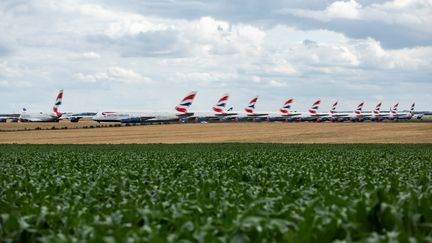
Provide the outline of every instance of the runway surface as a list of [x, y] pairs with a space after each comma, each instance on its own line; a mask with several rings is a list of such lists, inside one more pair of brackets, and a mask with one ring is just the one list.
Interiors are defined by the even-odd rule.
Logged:
[[[233, 142], [250, 143], [432, 143], [432, 123], [404, 123], [400, 122], [386, 123], [377, 123], [370, 122], [366, 123], [221, 123], [150, 125], [122, 127], [78, 129], [0, 132], [0, 143], [61, 144], [111, 144], [134, 143], [140, 144], [151, 143], [228, 143]], [[49, 123], [48, 127], [53, 125]]]

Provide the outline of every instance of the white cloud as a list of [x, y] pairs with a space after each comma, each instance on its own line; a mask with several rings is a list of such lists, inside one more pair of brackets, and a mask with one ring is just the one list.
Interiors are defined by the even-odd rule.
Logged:
[[2, 62], [0, 62], [0, 77], [21, 77], [22, 75], [22, 74], [18, 69], [13, 67], [8, 64], [8, 62], [4, 61]]
[[[323, 22], [301, 20], [305, 23], [296, 28], [287, 24], [291, 22], [289, 16], [264, 16], [270, 20], [258, 17], [252, 21], [241, 21], [231, 18], [234, 13], [226, 13], [218, 15], [204, 14], [183, 18], [178, 15], [160, 16], [156, 14], [142, 14], [143, 9], [122, 7], [112, 3], [96, 4], [92, 1], [72, 0], [59, 1], [51, 0], [40, 0], [14, 4], [0, 3], [0, 31], [7, 34], [0, 37], [0, 43], [11, 51], [2, 55], [0, 63], [0, 78], [2, 87], [9, 87], [0, 90], [2, 98], [11, 93], [30, 92], [15, 88], [25, 80], [32, 86], [31, 92], [39, 91], [47, 93], [62, 88], [75, 92], [76, 100], [81, 100], [85, 92], [94, 100], [79, 105], [71, 102], [71, 109], [93, 109], [110, 102], [121, 107], [123, 99], [134, 94], [135, 104], [143, 103], [142, 96], [154, 96], [152, 103], [155, 109], [168, 107], [156, 93], [177, 98], [179, 90], [186, 91], [198, 88], [200, 92], [207, 92], [196, 105], [208, 108], [205, 102], [214, 103], [214, 97], [223, 92], [233, 92], [233, 102], [244, 105], [243, 97], [259, 94], [266, 99], [276, 99], [278, 104], [286, 95], [297, 95], [309, 103], [311, 98], [320, 95], [330, 97], [338, 95], [341, 100], [362, 99], [375, 95], [408, 97], [402, 88], [409, 82], [417, 90], [416, 97], [429, 97], [426, 90], [431, 86], [429, 77], [432, 69], [432, 46], [414, 46], [390, 50], [376, 38], [359, 37], [353, 38], [339, 31], [331, 31], [332, 20], [348, 23], [365, 21], [365, 26], [360, 26], [362, 30], [368, 28], [372, 21], [389, 23], [392, 30], [397, 32], [402, 24], [420, 30], [431, 23], [429, 1], [392, 1], [382, 4], [365, 5], [363, 1], [336, 1], [319, 11], [308, 9], [298, 9], [298, 15], [318, 19]], [[122, 99], [110, 101], [99, 97], [109, 92], [117, 93]], [[288, 94], [280, 87], [290, 87]], [[270, 10], [273, 5], [263, 2]], [[317, 28], [311, 27], [310, 22], [316, 23]], [[388, 86], [395, 87], [390, 94]], [[32, 103], [40, 102], [35, 97]], [[416, 86], [421, 81], [424, 86]], [[87, 89], [95, 86], [99, 89]], [[9, 98], [13, 102], [15, 95]]]
[[32, 87], [32, 83], [28, 82], [29, 81], [15, 80], [0, 80], [0, 86], [7, 88], [28, 88]]
[[0, 86], [1, 86], [5, 87], [9, 85], [9, 82], [5, 80], [0, 80]]
[[231, 54], [240, 53], [252, 55], [260, 53], [261, 45], [265, 36], [265, 32], [254, 26], [239, 24], [233, 24], [223, 21], [216, 20], [211, 17], [203, 17], [198, 20], [191, 22], [186, 22], [177, 27], [181, 33], [182, 39], [185, 43], [191, 44], [200, 48], [202, 53], [223, 54]]
[[224, 81], [234, 80], [239, 76], [235, 73], [231, 73], [213, 72], [193, 72], [191, 73], [177, 72], [174, 77], [170, 78], [172, 82], [182, 82], [193, 83], [197, 85], [205, 85], [209, 84], [213, 82], [218, 82], [220, 83]]
[[[406, 70], [413, 70], [426, 69], [432, 66], [432, 59], [427, 57], [432, 56], [432, 47], [420, 47], [391, 50], [387, 50], [382, 47], [380, 42], [372, 38], [360, 39], [351, 39], [337, 32], [318, 30], [304, 31], [282, 26], [278, 26], [267, 32], [267, 49], [272, 49], [272, 53], [268, 57], [270, 65], [265, 71], [281, 71], [287, 67], [285, 74], [291, 74], [304, 72], [301, 67], [309, 66], [315, 68], [321, 66], [322, 73], [330, 73], [338, 67], [356, 68], [365, 69], [378, 69], [387, 70], [391, 69]], [[314, 45], [306, 44], [313, 41]], [[296, 39], [291, 38], [296, 35]], [[308, 40], [305, 45], [304, 40]]]
[[[145, 16], [136, 13], [110, 9], [95, 4], [87, 3], [82, 3], [75, 1], [60, 1], [44, 0], [45, 5], [52, 11], [56, 11], [72, 15], [78, 15], [83, 22], [75, 21], [67, 27], [58, 31], [69, 32], [73, 32], [79, 35], [104, 35], [124, 48], [128, 48], [124, 44], [123, 40], [131, 42], [131, 38], [136, 38], [140, 46], [135, 46], [135, 48], [144, 48], [155, 47], [159, 42], [149, 43], [154, 36], [158, 36], [176, 41], [175, 44], [169, 41], [159, 40], [160, 50], [156, 50], [153, 54], [185, 53], [191, 56], [206, 54], [211, 55], [223, 55], [240, 54], [255, 55], [261, 51], [261, 45], [266, 33], [255, 26], [244, 24], [233, 24], [226, 21], [221, 21], [209, 16], [199, 18], [195, 20], [167, 19]], [[91, 21], [98, 27], [96, 30], [91, 28]], [[135, 52], [140, 54], [140, 49]], [[77, 33], [77, 29], [82, 30]], [[83, 28], [81, 25], [88, 26]], [[39, 8], [43, 7], [38, 5]]]
[[351, 0], [347, 1], [336, 1], [327, 6], [325, 10], [313, 10], [297, 8], [287, 8], [275, 11], [280, 14], [292, 14], [301, 17], [305, 17], [315, 19], [321, 21], [328, 21], [336, 19], [344, 19], [359, 20], [383, 22], [388, 24], [399, 25], [414, 29], [420, 31], [430, 33], [432, 30], [429, 26], [432, 22], [432, 1], [428, 0], [395, 0], [363, 6], [355, 0]]
[[322, 10], [314, 10], [295, 8], [287, 8], [281, 9], [276, 11], [276, 13], [283, 14], [292, 14], [297, 16], [310, 18], [315, 19], [322, 21], [329, 21], [333, 19], [359, 19], [362, 14], [362, 6], [355, 0], [350, 0], [348, 1], [336, 1], [330, 4], [326, 9]]
[[[252, 55], [257, 55], [261, 50], [261, 45], [265, 36], [265, 32], [258, 28], [250, 25], [240, 24], [232, 24], [228, 22], [215, 19], [211, 17], [202, 17], [196, 20], [189, 21], [183, 20], [165, 20], [145, 18], [144, 17], [131, 19], [126, 17], [109, 25], [105, 32], [106, 36], [121, 43], [122, 38], [137, 38], [140, 44], [139, 48], [157, 47], [161, 48], [152, 54], [159, 54], [182, 53], [187, 56], [206, 55], [233, 55], [237, 54]], [[160, 36], [160, 42], [152, 42], [154, 36]]]
[[126, 18], [114, 23], [110, 24], [106, 30], [105, 29], [105, 34], [112, 38], [118, 38], [122, 37], [126, 35], [133, 36], [142, 33], [151, 32], [164, 31], [169, 29], [170, 27], [164, 24], [160, 23], [155, 23], [142, 17], [138, 17], [136, 18]]
[[265, 72], [269, 73], [285, 75], [292, 75], [297, 73], [296, 69], [294, 68], [292, 64], [291, 64], [286, 60], [282, 57], [278, 55], [276, 55], [270, 58], [272, 59], [269, 66], [264, 68]]
[[141, 75], [130, 69], [121, 68], [121, 67], [114, 66], [109, 68], [104, 72], [99, 72], [92, 74], [75, 73], [74, 78], [84, 82], [92, 83], [96, 83], [100, 81], [113, 81], [128, 84], [150, 83], [152, 82], [151, 78], [146, 77]]
[[82, 58], [87, 59], [99, 59], [100, 57], [101, 56], [97, 53], [92, 51], [88, 52], [85, 52], [80, 55]]
[[354, 0], [350, 0], [348, 1], [338, 1], [334, 2], [327, 7], [325, 11], [327, 15], [331, 18], [342, 18], [353, 19], [357, 19], [359, 18], [361, 13], [360, 13], [362, 6]]
[[363, 13], [364, 19], [368, 20], [383, 21], [389, 24], [401, 25], [407, 27], [426, 32], [432, 32], [430, 25], [432, 22], [432, 1], [428, 0], [394, 0], [379, 4], [373, 4], [364, 8]]
[[76, 73], [74, 76], [74, 78], [81, 81], [91, 83], [95, 83], [99, 81], [108, 80], [110, 79], [108, 75], [104, 72], [99, 72], [94, 74], [90, 74]]
[[398, 70], [417, 70], [425, 68], [430, 68], [432, 65], [432, 60], [429, 58], [432, 54], [432, 47], [421, 47], [409, 48], [394, 50], [385, 50], [378, 41], [370, 38], [360, 41], [353, 41], [349, 43], [351, 48], [355, 53], [361, 64], [365, 68], [397, 69]]
[[280, 88], [281, 87], [285, 87], [289, 86], [285, 83], [277, 80], [274, 80], [274, 79], [270, 81], [270, 85], [274, 87]]

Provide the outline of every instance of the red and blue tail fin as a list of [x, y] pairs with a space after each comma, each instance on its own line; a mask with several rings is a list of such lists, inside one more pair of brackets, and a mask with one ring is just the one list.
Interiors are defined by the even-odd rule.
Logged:
[[248, 106], [243, 109], [246, 111], [246, 113], [251, 114], [253, 114], [255, 109], [255, 105], [258, 99], [258, 96], [254, 97], [249, 103]]
[[213, 111], [219, 114], [224, 114], [226, 113], [225, 108], [226, 110], [226, 105], [228, 101], [229, 97], [229, 94], [224, 94], [217, 102], [213, 107]]
[[319, 106], [321, 102], [321, 100], [319, 100], [315, 101], [312, 105], [313, 106], [309, 109], [309, 113], [314, 115], [317, 114]]
[[336, 109], [338, 102], [337, 100], [336, 102], [334, 102], [330, 111], [331, 115], [332, 114], [336, 113]]
[[357, 107], [355, 111], [353, 112], [357, 115], [360, 115], [361, 114], [364, 103], [364, 101], [362, 101]]
[[175, 107], [175, 110], [180, 113], [187, 113], [195, 98], [197, 93], [196, 91], [191, 91], [187, 96], [183, 98], [179, 104]]
[[58, 95], [57, 96], [55, 104], [53, 108], [53, 112], [58, 116], [56, 117], [60, 117], [62, 114], [58, 109], [59, 107], [62, 103], [63, 94], [63, 90], [60, 90]]
[[376, 116], [377, 115], [380, 114], [380, 110], [381, 108], [382, 102], [379, 102], [376, 106], [373, 112]]
[[284, 114], [289, 114], [290, 112], [291, 106], [294, 100], [293, 98], [289, 98], [289, 99], [285, 101], [283, 106], [280, 110], [281, 113]]
[[413, 102], [412, 106], [411, 104], [410, 113], [413, 114], [414, 112], [415, 106], [415, 102]]
[[398, 107], [399, 103], [397, 103], [393, 106], [393, 109], [392, 107], [390, 111], [393, 115], [397, 115], [398, 111]]

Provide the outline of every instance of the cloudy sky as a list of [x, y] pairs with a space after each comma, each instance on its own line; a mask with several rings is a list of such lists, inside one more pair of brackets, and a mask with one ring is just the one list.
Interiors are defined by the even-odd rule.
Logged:
[[65, 90], [63, 111], [135, 110], [170, 110], [188, 91], [197, 90], [198, 95], [192, 109], [207, 111], [223, 93], [231, 93], [231, 103], [236, 110], [241, 110], [252, 96], [260, 95], [257, 110], [270, 111], [278, 109], [286, 98], [295, 97], [294, 110], [306, 109], [317, 98], [324, 100], [320, 110], [325, 111], [333, 101], [339, 100], [341, 110], [351, 110], [362, 100], [366, 101], [365, 109], [370, 109], [379, 101], [383, 101], [386, 108], [398, 101], [404, 110], [415, 100], [419, 110], [432, 110], [432, 0], [401, 0], [377, 1], [277, 0], [273, 1], [251, 0], [240, 1], [220, 0], [129, 0], [125, 1], [105, 0], [1, 0], [0, 5], [0, 113], [17, 112], [24, 106], [33, 111], [49, 111], [60, 88]]

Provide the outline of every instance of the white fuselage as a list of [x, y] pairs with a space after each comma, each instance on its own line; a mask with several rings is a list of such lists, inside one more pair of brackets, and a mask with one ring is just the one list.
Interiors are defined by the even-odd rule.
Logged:
[[38, 113], [30, 113], [24, 112], [19, 116], [19, 120], [22, 122], [55, 122], [59, 121], [59, 120], [58, 116], [54, 113], [46, 113], [42, 112]]
[[344, 121], [349, 120], [353, 121], [360, 120], [361, 120], [366, 117], [369, 116], [369, 113], [355, 112], [350, 112], [346, 113], [342, 112], [336, 112], [331, 115], [332, 117], [332, 119]]
[[180, 113], [168, 112], [154, 112], [148, 111], [150, 112], [98, 112], [94, 117], [93, 115], [93, 120], [100, 122], [121, 122], [126, 121], [132, 119], [139, 119], [144, 122], [174, 121], [188, 116], [193, 115], [193, 113], [184, 114]]
[[329, 116], [329, 114], [327, 113], [319, 113], [301, 112], [294, 116], [292, 116], [293, 119], [301, 121], [314, 121], [319, 119], [320, 118]]

